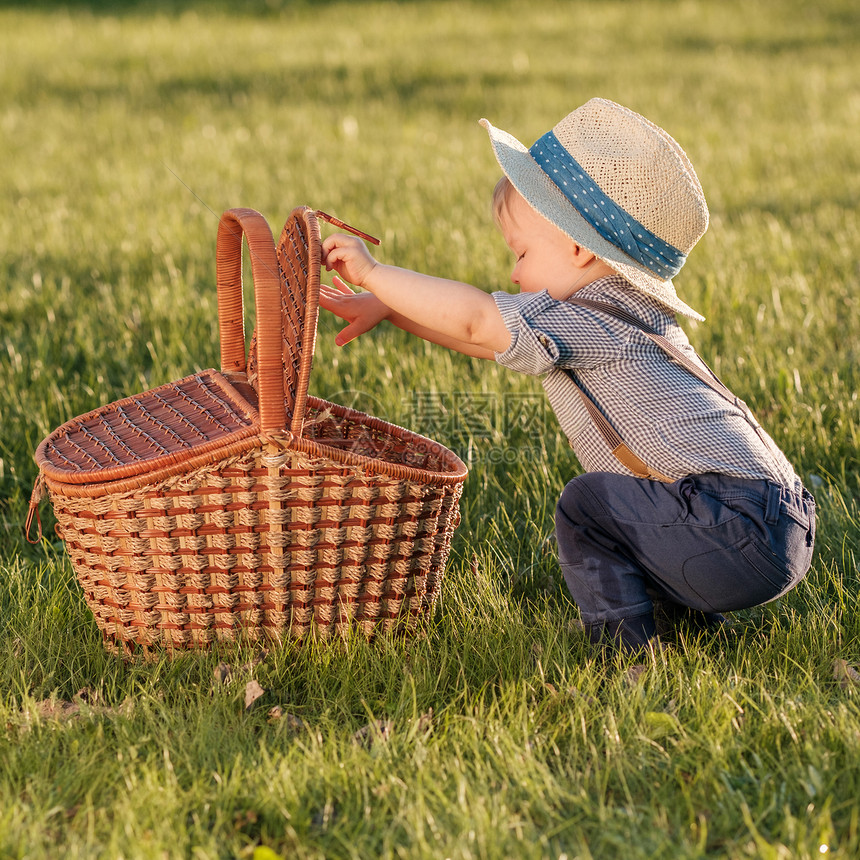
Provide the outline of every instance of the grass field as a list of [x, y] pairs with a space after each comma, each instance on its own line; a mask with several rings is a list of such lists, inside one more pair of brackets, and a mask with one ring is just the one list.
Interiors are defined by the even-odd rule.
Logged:
[[[860, 147], [860, 12], [854, 0], [483, 2], [70, 2], [0, 4], [0, 493], [0, 857], [371, 858], [855, 858], [860, 856], [860, 687], [849, 670], [860, 666], [858, 437], [860, 433]], [[819, 498], [819, 535], [813, 571], [795, 591], [774, 604], [737, 614], [737, 639], [690, 640], [633, 673], [625, 662], [606, 666], [587, 649], [548, 543], [556, 497], [578, 466], [542, 400], [537, 381], [415, 341], [388, 327], [339, 350], [333, 343], [338, 321], [322, 316], [311, 390], [433, 435], [467, 458], [472, 468], [441, 600], [423, 638], [281, 647], [255, 665], [251, 649], [134, 664], [106, 654], [45, 506], [46, 539], [33, 548], [21, 536], [38, 442], [59, 423], [106, 402], [219, 363], [213, 263], [217, 214], [236, 205], [259, 209], [277, 232], [293, 205], [309, 203], [383, 238], [380, 259], [497, 289], [508, 284], [509, 258], [488, 211], [497, 168], [478, 118], [484, 116], [529, 143], [593, 94], [625, 103], [672, 131], [695, 163], [712, 208], [711, 228], [676, 282], [682, 296], [709, 320], [685, 325], [694, 344], [758, 414]], [[243, 695], [252, 676], [266, 693], [247, 711]], [[233, 666], [232, 679], [216, 679], [219, 660]]]

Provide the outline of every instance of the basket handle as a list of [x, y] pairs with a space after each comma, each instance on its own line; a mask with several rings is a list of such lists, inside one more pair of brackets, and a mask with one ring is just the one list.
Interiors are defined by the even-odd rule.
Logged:
[[[37, 544], [41, 541], [43, 533], [41, 520], [39, 512], [39, 506], [44, 494], [44, 477], [40, 470], [36, 480], [31, 495], [29, 505], [28, 514], [24, 528], [24, 535], [29, 544]], [[35, 540], [30, 537], [32, 525], [34, 518], [37, 524], [37, 535]]]
[[261, 432], [265, 433], [286, 428], [286, 416], [282, 362], [282, 335], [280, 278], [273, 237], [268, 224], [261, 214], [253, 209], [237, 208], [224, 212], [219, 222], [216, 252], [216, 269], [222, 373], [246, 372], [247, 363], [245, 347], [242, 281], [242, 239], [246, 237], [249, 247], [254, 285], [257, 335], [258, 391]]

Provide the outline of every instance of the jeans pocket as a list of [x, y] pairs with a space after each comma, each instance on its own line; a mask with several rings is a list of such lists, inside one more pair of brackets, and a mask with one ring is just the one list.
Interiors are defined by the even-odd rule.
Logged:
[[683, 576], [687, 585], [699, 598], [701, 605], [692, 607], [708, 611], [729, 611], [747, 608], [769, 602], [791, 588], [794, 583], [789, 571], [758, 546], [755, 538], [748, 536], [733, 546], [714, 550], [690, 558], [683, 564]]
[[740, 549], [742, 553], [750, 565], [771, 583], [775, 593], [767, 600], [773, 600], [792, 588], [801, 577], [794, 577], [789, 567], [765, 547], [761, 546], [755, 538], [751, 538], [749, 542]]
[[812, 561], [815, 527], [813, 518], [807, 527], [792, 522], [783, 534], [783, 540], [780, 545], [781, 553], [777, 554], [754, 538], [750, 542], [743, 550], [748, 561], [765, 575], [779, 590], [769, 599], [775, 599], [795, 587], [806, 575]]

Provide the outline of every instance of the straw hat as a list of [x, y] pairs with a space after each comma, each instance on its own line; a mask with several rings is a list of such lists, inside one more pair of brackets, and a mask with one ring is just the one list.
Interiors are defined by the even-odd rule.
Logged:
[[671, 280], [680, 270], [689, 252], [708, 227], [708, 211], [701, 185], [689, 160], [677, 142], [662, 129], [636, 113], [609, 100], [594, 98], [568, 115], [529, 149], [513, 137], [482, 119], [480, 124], [488, 131], [498, 162], [515, 188], [537, 212], [624, 277], [635, 287], [674, 311], [699, 320], [705, 319], [678, 297]]

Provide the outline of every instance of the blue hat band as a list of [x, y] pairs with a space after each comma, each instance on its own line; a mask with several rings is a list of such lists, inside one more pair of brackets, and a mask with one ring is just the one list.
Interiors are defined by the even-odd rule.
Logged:
[[654, 234], [604, 194], [600, 188], [558, 140], [551, 130], [539, 139], [529, 150], [532, 157], [580, 214], [601, 236], [661, 279], [668, 280], [678, 274], [686, 260], [686, 255]]

